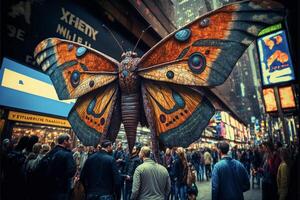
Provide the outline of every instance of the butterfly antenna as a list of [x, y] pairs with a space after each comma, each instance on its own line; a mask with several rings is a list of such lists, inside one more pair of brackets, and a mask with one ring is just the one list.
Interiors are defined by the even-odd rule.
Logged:
[[122, 46], [116, 38], [112, 32], [106, 25], [102, 24], [102, 28], [103, 27], [109, 31], [109, 32], [116, 42], [121, 49], [123, 53], [125, 52]]
[[139, 38], [133, 50], [133, 52], [134, 52], [139, 42], [143, 36], [143, 35], [151, 26], [150, 24], [147, 28], [142, 31], [142, 33]]

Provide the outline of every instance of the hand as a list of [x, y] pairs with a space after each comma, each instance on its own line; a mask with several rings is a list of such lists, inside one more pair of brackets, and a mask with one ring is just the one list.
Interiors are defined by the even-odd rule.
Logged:
[[125, 179], [128, 180], [130, 180], [130, 176], [128, 175], [126, 175]]

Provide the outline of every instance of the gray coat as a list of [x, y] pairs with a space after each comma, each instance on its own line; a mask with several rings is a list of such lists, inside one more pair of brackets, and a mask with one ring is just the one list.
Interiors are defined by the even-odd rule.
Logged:
[[133, 179], [133, 183], [131, 199], [154, 200], [164, 200], [167, 195], [170, 191], [171, 186], [170, 179], [168, 172], [166, 168], [150, 159], [145, 159], [143, 164], [139, 165], [136, 169], [134, 173]]

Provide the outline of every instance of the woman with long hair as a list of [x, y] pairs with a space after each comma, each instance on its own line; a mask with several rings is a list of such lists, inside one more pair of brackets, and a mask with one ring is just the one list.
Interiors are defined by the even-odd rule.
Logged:
[[179, 197], [180, 200], [186, 200], [187, 198], [187, 182], [188, 168], [188, 164], [186, 156], [185, 151], [182, 147], [178, 147], [180, 148], [177, 148], [176, 152], [178, 156], [178, 158], [175, 162], [175, 171], [176, 187], [177, 191], [176, 193]]

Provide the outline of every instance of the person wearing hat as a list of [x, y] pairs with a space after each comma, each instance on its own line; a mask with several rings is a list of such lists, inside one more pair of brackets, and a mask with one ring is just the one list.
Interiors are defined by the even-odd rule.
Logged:
[[141, 149], [142, 145], [140, 143], [136, 143], [134, 147], [133, 148], [131, 155], [126, 159], [125, 174], [125, 190], [123, 199], [125, 200], [129, 200], [131, 195], [132, 186], [133, 180], [133, 175], [135, 171], [136, 168], [141, 164], [142, 164], [142, 160], [139, 157], [139, 153]]
[[91, 155], [86, 161], [82, 169], [80, 176], [80, 180], [84, 187], [86, 194], [86, 200], [98, 199], [113, 200], [120, 198], [120, 175], [118, 171], [115, 159], [111, 156], [112, 150], [112, 143], [108, 140], [104, 140], [101, 144], [101, 150]]

